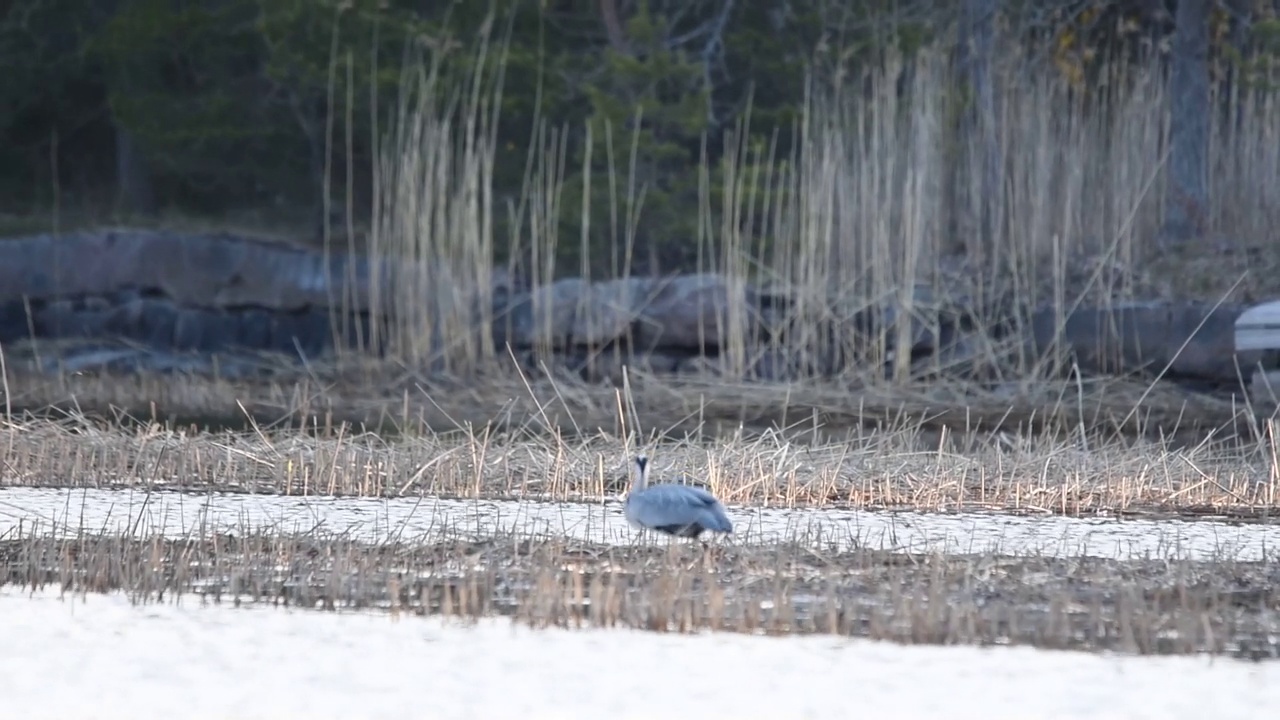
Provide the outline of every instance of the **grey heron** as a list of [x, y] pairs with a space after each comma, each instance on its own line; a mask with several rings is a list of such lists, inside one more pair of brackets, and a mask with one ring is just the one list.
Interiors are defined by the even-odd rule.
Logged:
[[733, 533], [733, 526], [720, 502], [711, 492], [692, 486], [672, 483], [648, 484], [648, 462], [645, 454], [635, 457], [636, 477], [626, 499], [624, 509], [625, 516], [631, 525], [651, 529], [677, 537], [696, 539], [705, 531]]

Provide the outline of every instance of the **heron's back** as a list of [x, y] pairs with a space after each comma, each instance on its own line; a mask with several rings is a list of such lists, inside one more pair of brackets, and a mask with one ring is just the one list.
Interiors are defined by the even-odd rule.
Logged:
[[625, 512], [627, 519], [632, 523], [651, 528], [697, 525], [706, 530], [729, 533], [733, 528], [723, 506], [711, 493], [696, 487], [676, 484], [658, 484], [630, 494], [626, 500]]

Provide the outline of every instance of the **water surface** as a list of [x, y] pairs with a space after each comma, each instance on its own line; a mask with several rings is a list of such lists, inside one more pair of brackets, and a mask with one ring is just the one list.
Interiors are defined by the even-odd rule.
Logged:
[[628, 630], [533, 630], [502, 620], [483, 620], [470, 628], [435, 618], [201, 605], [198, 600], [135, 606], [119, 594], [58, 597], [54, 591], [30, 594], [0, 588], [0, 616], [5, 617], [5, 640], [0, 650], [0, 693], [7, 716], [27, 719], [84, 717], [279, 718], [621, 718], [932, 718], [989, 720], [1038, 718], [1211, 719], [1271, 718], [1280, 704], [1280, 664], [1183, 657], [1133, 657], [1013, 648], [909, 646], [816, 636], [776, 638], [730, 634], [675, 635]]
[[[294, 532], [321, 530], [372, 540], [428, 538], [447, 532], [554, 535], [614, 544], [635, 543], [638, 534], [625, 522], [619, 501], [594, 504], [418, 498], [338, 498], [265, 495], [31, 488], [4, 488], [0, 490], [0, 536], [21, 527], [28, 532], [130, 532], [184, 536], [213, 531], [239, 533], [255, 530]], [[1230, 558], [1249, 560], [1276, 557], [1280, 542], [1280, 525], [1242, 524], [1215, 521], [1094, 519], [978, 513], [948, 515], [906, 512], [729, 507], [737, 543], [765, 543], [787, 538], [820, 547], [849, 547], [855, 542], [875, 548], [908, 551], [1035, 553], [1056, 556]]]

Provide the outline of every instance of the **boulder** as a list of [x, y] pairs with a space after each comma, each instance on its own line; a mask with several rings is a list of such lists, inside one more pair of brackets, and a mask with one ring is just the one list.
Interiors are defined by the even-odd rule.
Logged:
[[[276, 314], [273, 318], [269, 343], [265, 349], [288, 355], [297, 355], [308, 358], [317, 358], [332, 345], [332, 330], [327, 315], [315, 312], [299, 312], [301, 313]], [[353, 317], [348, 325], [351, 329], [351, 342], [362, 336], [367, 340], [367, 328], [363, 328], [361, 333], [357, 334], [354, 330], [359, 324], [359, 319]]]
[[77, 321], [75, 304], [70, 300], [56, 300], [35, 306], [32, 315], [34, 334], [38, 337], [68, 337], [82, 335], [81, 323]]
[[141, 311], [137, 317], [137, 324], [129, 337], [140, 340], [155, 348], [171, 348], [182, 309], [166, 299], [146, 299], [142, 301]]
[[909, 300], [905, 301], [896, 293], [867, 307], [845, 315], [852, 318], [846, 329], [864, 336], [864, 341], [875, 341], [883, 331], [886, 352], [898, 349], [901, 329], [905, 328], [906, 351], [913, 356], [938, 353], [950, 344], [956, 342], [964, 327], [969, 326], [974, 309], [966, 296], [941, 294], [932, 284], [918, 283], [912, 288]]
[[[799, 318], [792, 316], [781, 324], [781, 331], [770, 329], [779, 325], [776, 317], [766, 323], [764, 336], [778, 338], [777, 345], [808, 352], [787, 362], [796, 366], [803, 375], [826, 375], [853, 370], [891, 373], [900, 341], [900, 328], [905, 328], [906, 366], [914, 372], [937, 367], [960, 373], [970, 373], [975, 349], [981, 346], [980, 333], [973, 320], [974, 311], [964, 295], [949, 296], [922, 282], [914, 287], [907, 303], [896, 293], [873, 303], [832, 302], [826, 306], [812, 299], [807, 305], [792, 304], [796, 311], [808, 316]], [[766, 366], [777, 366], [782, 358], [766, 360]], [[761, 313], [766, 317], [777, 314], [776, 309]], [[885, 367], [876, 367], [874, 363], [884, 363]]]
[[635, 334], [636, 347], [645, 350], [665, 349], [680, 350], [696, 350], [724, 347], [735, 332], [746, 334], [758, 320], [759, 313], [754, 291], [743, 284], [731, 281], [716, 272], [677, 276], [653, 281], [650, 298], [637, 319]]
[[1252, 372], [1248, 389], [1248, 397], [1255, 407], [1270, 410], [1276, 408], [1280, 403], [1280, 370], [1269, 370], [1258, 367]]
[[589, 285], [586, 281], [576, 278], [569, 278], [539, 287], [530, 292], [520, 293], [514, 296], [499, 317], [494, 318], [494, 339], [496, 347], [502, 347], [508, 343], [518, 349], [546, 346], [557, 349], [567, 347], [571, 342], [570, 338], [577, 309], [584, 301]]
[[272, 330], [271, 326], [273, 314], [261, 308], [250, 308], [236, 314], [238, 327], [236, 337], [236, 344], [248, 348], [267, 348], [271, 341]]
[[494, 313], [494, 337], [497, 348], [509, 343], [514, 347], [521, 349], [544, 345], [554, 349], [564, 349], [572, 346], [597, 347], [614, 343], [628, 336], [638, 318], [650, 293], [652, 281], [644, 278], [629, 278], [593, 283], [577, 278], [568, 278], [514, 296]]
[[0, 301], [0, 343], [13, 342], [31, 336], [31, 325], [29, 321], [27, 304], [20, 300]]
[[628, 336], [643, 313], [653, 289], [653, 280], [645, 278], [625, 278], [591, 284], [587, 289], [583, 301], [574, 311], [571, 337], [576, 344], [598, 346], [616, 342]]
[[1061, 349], [1071, 354], [1083, 371], [1102, 374], [1158, 373], [1167, 367], [1171, 375], [1225, 382], [1238, 382], [1240, 368], [1253, 367], [1262, 357], [1261, 351], [1237, 352], [1235, 348], [1235, 321], [1244, 308], [1237, 306], [1219, 306], [1198, 302], [1149, 302], [1119, 304], [1109, 307], [1081, 307], [1067, 315], [1060, 336], [1058, 332], [1058, 314], [1053, 307], [1042, 307], [1033, 312], [1026, 344], [1031, 357], [1042, 357], [1053, 350], [1059, 340]]
[[342, 297], [345, 284], [355, 283], [348, 294], [359, 310], [367, 306], [369, 263], [365, 258], [350, 260], [345, 253], [332, 253], [327, 261], [323, 253], [278, 243], [221, 234], [180, 235], [161, 231], [116, 230], [37, 236], [0, 242], [0, 303], [109, 294], [125, 288], [150, 289], [180, 304], [214, 308], [256, 306], [283, 311], [325, 306]]

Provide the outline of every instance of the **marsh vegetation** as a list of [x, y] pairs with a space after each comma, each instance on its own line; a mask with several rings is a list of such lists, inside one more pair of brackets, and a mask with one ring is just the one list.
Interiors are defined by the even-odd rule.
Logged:
[[[625, 490], [627, 443], [607, 434], [556, 439], [463, 432], [380, 437], [346, 428], [206, 432], [96, 422], [81, 418], [59, 422], [31, 419], [7, 424], [0, 436], [6, 489], [0, 489], [2, 583], [21, 588], [124, 593], [139, 604], [197, 597], [200, 602], [476, 618], [505, 615], [532, 626], [644, 628], [666, 632], [723, 631], [774, 634], [829, 634], [919, 643], [1017, 645], [1157, 654], [1214, 653], [1259, 659], [1280, 656], [1280, 579], [1274, 543], [1259, 535], [1245, 551], [1229, 539], [1228, 517], [1250, 518], [1265, 535], [1273, 502], [1270, 453], [1238, 442], [1187, 447], [1133, 440], [1081, 449], [1069, 438], [940, 438], [903, 431], [857, 434], [840, 443], [775, 434], [720, 441], [656, 441], [655, 470], [663, 476], [705, 483], [729, 504], [739, 535], [710, 546], [639, 539], [625, 529], [616, 498]], [[1021, 528], [1091, 517], [1146, 517], [1126, 532], [1157, 538], [1129, 551], [1097, 529], [1109, 551], [1090, 552], [1066, 529], [1056, 552], [1044, 553], [999, 524], [1000, 512], [1018, 512]], [[823, 513], [853, 512], [889, 520], [877, 533]], [[929, 524], [929, 512], [972, 520], [969, 531]], [[251, 513], [221, 499], [257, 497], [265, 509]], [[1184, 546], [1180, 536], [1204, 525], [1206, 537]]]
[[176, 601], [297, 607], [336, 611], [377, 608], [390, 612], [475, 619], [493, 615], [508, 616], [532, 626], [625, 627], [666, 632], [724, 631], [773, 634], [831, 634], [918, 643], [1014, 645], [1159, 654], [1210, 652], [1255, 659], [1277, 658], [1276, 634], [1280, 631], [1280, 579], [1274, 557], [1266, 561], [1062, 558], [986, 554], [932, 555], [860, 550], [840, 552], [791, 543], [747, 547], [717, 546], [622, 547], [498, 534], [486, 538], [369, 544], [323, 533], [304, 535], [260, 534], [173, 539], [86, 535], [75, 538], [10, 537], [0, 541], [5, 583], [34, 591], [52, 587], [73, 592], [122, 591], [137, 603]]
[[[955, 511], [978, 510], [1040, 514], [1270, 518], [1280, 500], [1280, 480], [1271, 437], [1202, 440], [1193, 444], [1177, 438], [1138, 439], [1053, 429], [1019, 434], [939, 431], [905, 418], [894, 425], [810, 433], [802, 421], [792, 430], [729, 433], [715, 440], [653, 434], [654, 471], [658, 477], [689, 478], [711, 490], [727, 504], [746, 506]], [[74, 416], [59, 420], [22, 419], [0, 425], [0, 451], [4, 459], [5, 486], [260, 493], [296, 496], [421, 497], [595, 501], [621, 494], [628, 484], [629, 443], [608, 428], [625, 428], [628, 421], [616, 412], [589, 431], [541, 432], [536, 425], [506, 430], [462, 427], [442, 433], [412, 421], [394, 435], [367, 432], [346, 424], [263, 427], [205, 432], [196, 427], [141, 421], [122, 422]], [[471, 397], [431, 399], [442, 415], [465, 411]]]

